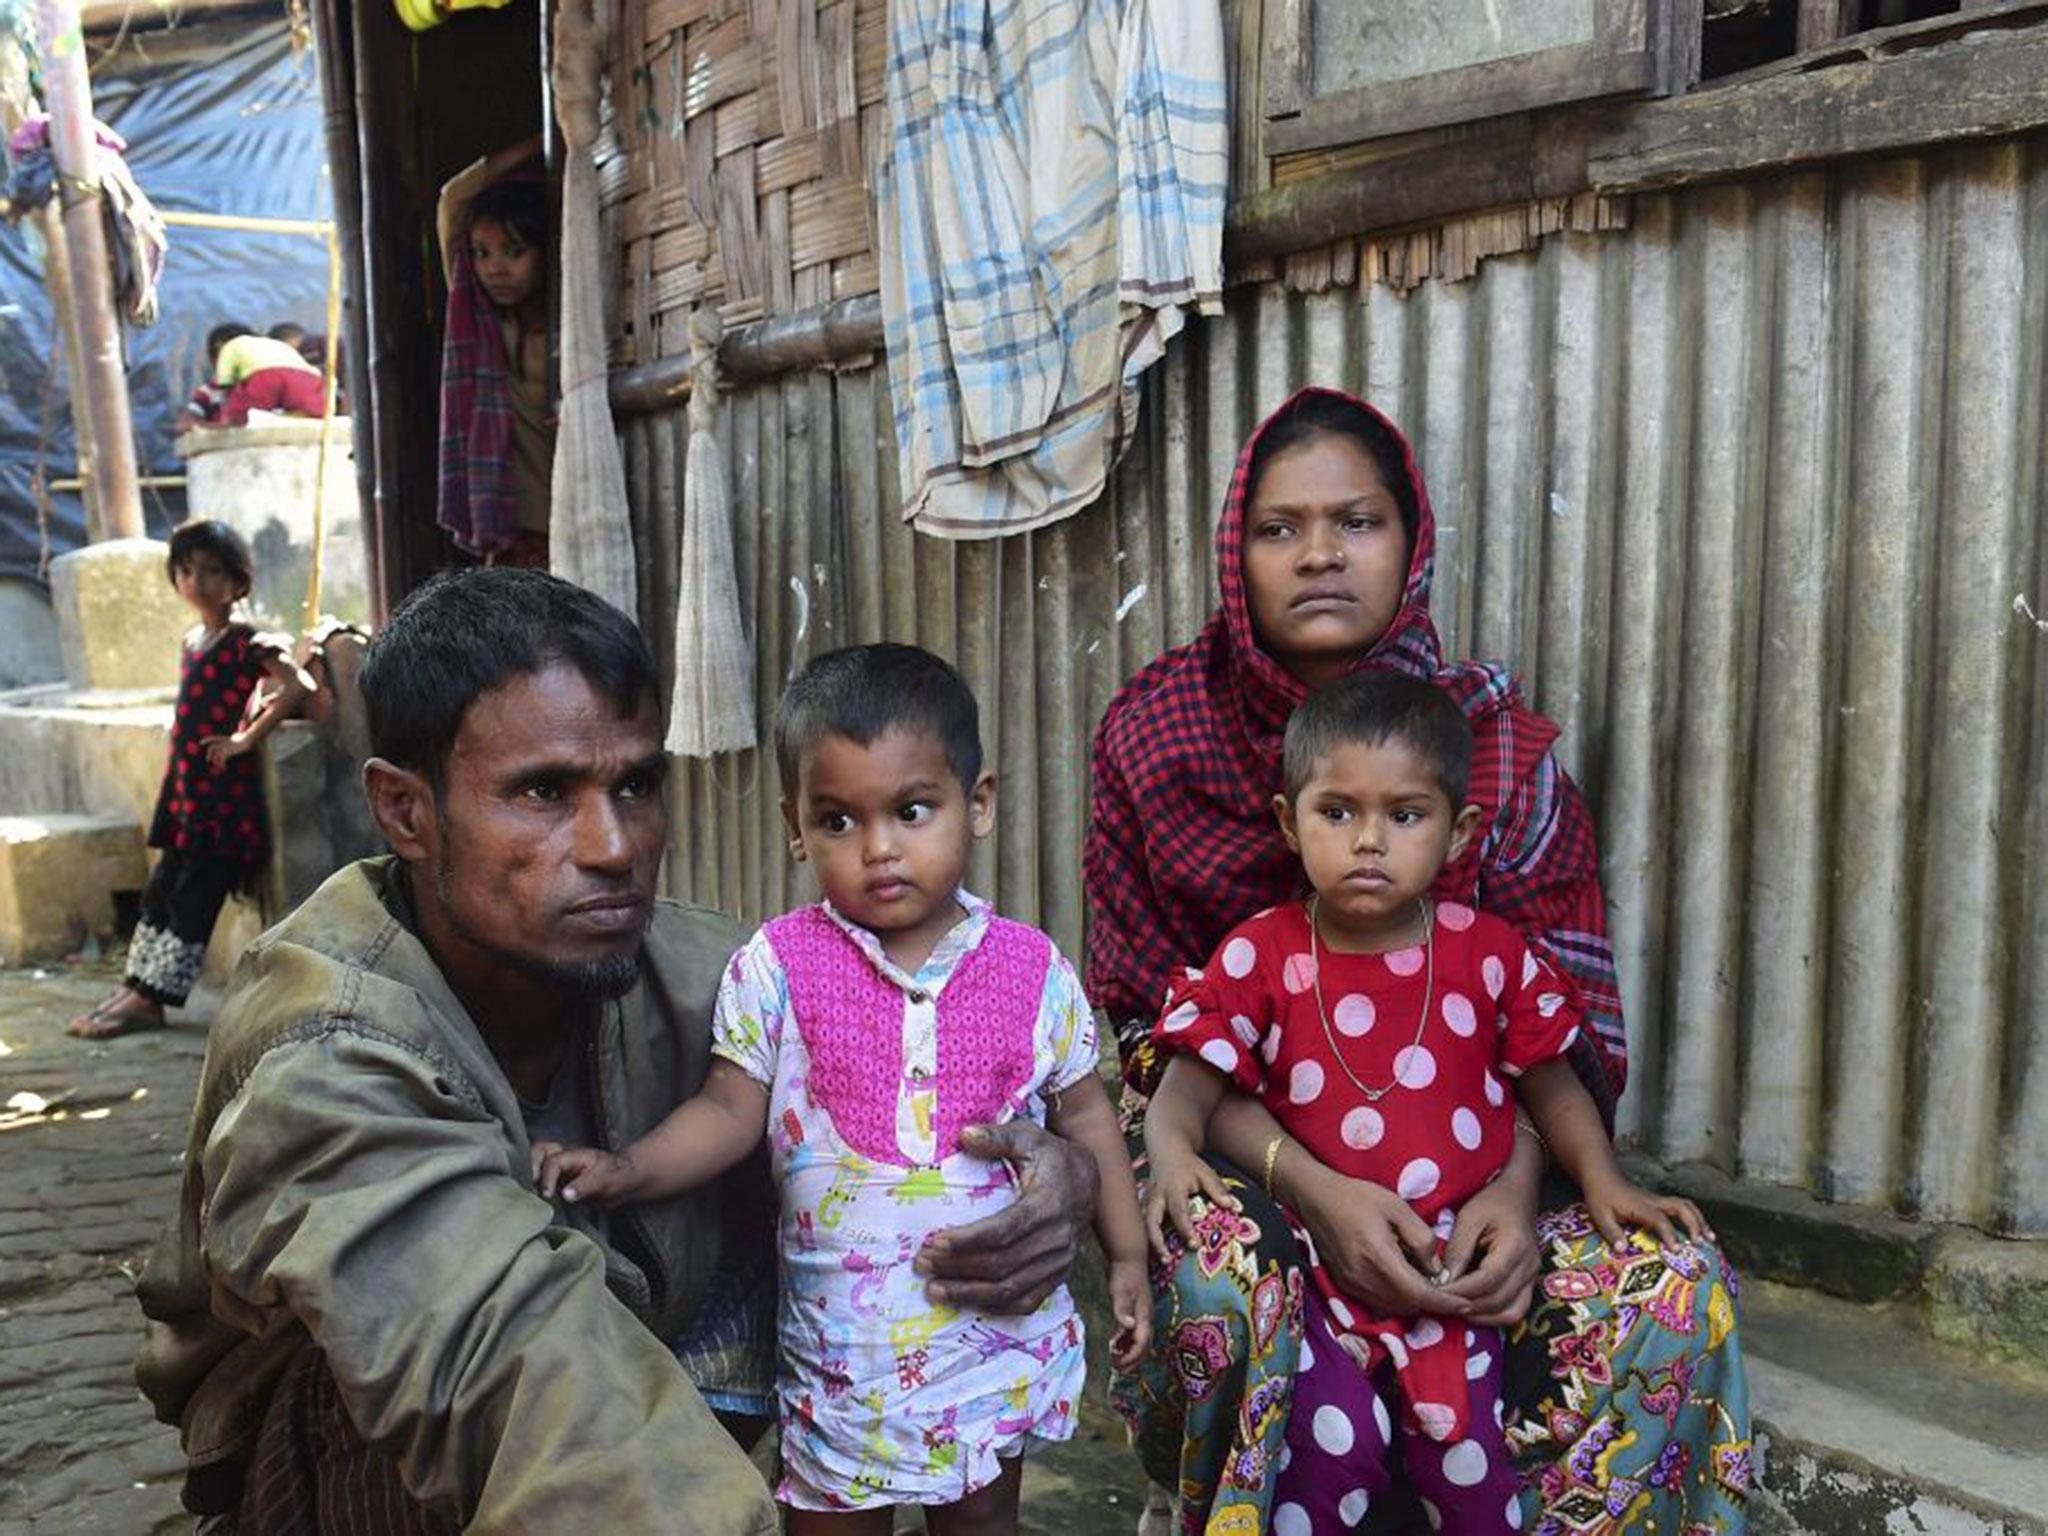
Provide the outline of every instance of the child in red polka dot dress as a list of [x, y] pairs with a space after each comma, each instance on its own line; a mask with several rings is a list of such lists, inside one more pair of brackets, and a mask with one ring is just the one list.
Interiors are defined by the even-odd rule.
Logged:
[[[1699, 1237], [1706, 1226], [1689, 1202], [1649, 1195], [1621, 1175], [1594, 1103], [1564, 1058], [1581, 1022], [1571, 988], [1503, 920], [1427, 896], [1439, 870], [1462, 855], [1481, 818], [1464, 800], [1473, 740], [1462, 710], [1434, 685], [1391, 672], [1353, 673], [1310, 696], [1289, 722], [1284, 745], [1284, 790], [1274, 807], [1288, 845], [1300, 855], [1312, 894], [1240, 923], [1202, 969], [1173, 984], [1153, 1039], [1171, 1061], [1144, 1123], [1152, 1176], [1145, 1213], [1156, 1249], [1168, 1254], [1167, 1223], [1191, 1246], [1198, 1242], [1190, 1199], [1233, 1208], [1237, 1203], [1201, 1156], [1206, 1125], [1228, 1084], [1260, 1098], [1286, 1131], [1269, 1146], [1261, 1173], [1269, 1189], [1280, 1157], [1306, 1155], [1341, 1174], [1393, 1189], [1414, 1212], [1405, 1243], [1423, 1273], [1442, 1281], [1442, 1250], [1461, 1204], [1502, 1172], [1518, 1133], [1535, 1134], [1579, 1183], [1596, 1224], [1617, 1244], [1625, 1224], [1650, 1225], [1675, 1241], [1674, 1220]], [[1304, 1302], [1329, 1327], [1308, 1329], [1310, 1342], [1334, 1340], [1378, 1388], [1374, 1424], [1356, 1424], [1338, 1408], [1298, 1402], [1294, 1409], [1351, 1492], [1333, 1504], [1347, 1525], [1388, 1482], [1393, 1425], [1384, 1397], [1396, 1393], [1406, 1469], [1437, 1520], [1458, 1533], [1518, 1529], [1517, 1485], [1501, 1431], [1500, 1335], [1445, 1315], [1384, 1317], [1337, 1289], [1300, 1222], [1293, 1222], [1318, 1293]]]
[[195, 983], [215, 921], [229, 894], [251, 883], [269, 863], [269, 845], [259, 763], [252, 751], [313, 687], [282, 642], [233, 619], [233, 610], [254, 582], [250, 551], [239, 534], [219, 521], [192, 520], [173, 530], [167, 558], [169, 581], [201, 619], [184, 641], [168, 762], [147, 840], [159, 856], [143, 895], [122, 986], [67, 1026], [73, 1035], [98, 1040], [164, 1025], [164, 1007], [182, 1005]]

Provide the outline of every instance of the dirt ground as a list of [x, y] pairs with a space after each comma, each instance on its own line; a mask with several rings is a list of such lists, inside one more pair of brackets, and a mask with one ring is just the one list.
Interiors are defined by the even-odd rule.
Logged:
[[[177, 1018], [167, 1031], [92, 1046], [63, 1035], [62, 1022], [109, 988], [115, 971], [106, 964], [0, 972], [0, 1536], [157, 1536], [191, 1529], [176, 1500], [181, 1464], [175, 1432], [158, 1424], [131, 1381], [140, 1319], [131, 1295], [132, 1277], [175, 1200], [186, 1120], [205, 1050], [205, 1014]], [[1117, 1423], [1093, 1390], [1080, 1438], [1034, 1462], [1026, 1475], [1023, 1529], [1031, 1536], [1129, 1536], [1136, 1526], [1144, 1485]]]

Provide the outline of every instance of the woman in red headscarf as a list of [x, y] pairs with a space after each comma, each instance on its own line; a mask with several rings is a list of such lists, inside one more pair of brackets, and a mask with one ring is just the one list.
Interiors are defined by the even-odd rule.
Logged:
[[[1612, 1253], [1576, 1204], [1538, 1216], [1543, 1154], [1524, 1136], [1508, 1171], [1460, 1210], [1438, 1266], [1436, 1237], [1392, 1191], [1341, 1177], [1310, 1158], [1254, 1100], [1231, 1093], [1208, 1129], [1214, 1164], [1242, 1209], [1209, 1204], [1157, 1300], [1153, 1360], [1115, 1388], [1153, 1481], [1177, 1492], [1184, 1531], [1391, 1529], [1414, 1508], [1372, 1510], [1345, 1466], [1350, 1412], [1372, 1410], [1353, 1366], [1320, 1338], [1316, 1303], [1304, 1301], [1296, 1246], [1275, 1201], [1296, 1212], [1337, 1282], [1382, 1315], [1450, 1314], [1515, 1331], [1508, 1372], [1509, 1438], [1527, 1477], [1521, 1517], [1607, 1512], [1609, 1531], [1652, 1520], [1660, 1529], [1714, 1531], [1739, 1524], [1750, 1439], [1729, 1276], [1717, 1252], [1700, 1244], [1665, 1250], [1648, 1237]], [[1148, 1039], [1170, 975], [1202, 964], [1233, 925], [1306, 889], [1272, 814], [1286, 718], [1315, 685], [1361, 667], [1386, 667], [1434, 682], [1460, 704], [1475, 732], [1469, 801], [1486, 809], [1486, 831], [1439, 879], [1434, 896], [1470, 903], [1510, 921], [1577, 985], [1589, 1026], [1571, 1060], [1611, 1126], [1628, 1063], [1590, 818], [1578, 790], [1550, 752], [1558, 729], [1523, 704], [1514, 677], [1496, 665], [1446, 662], [1428, 611], [1435, 525], [1408, 443], [1382, 414], [1342, 392], [1310, 387], [1269, 416], [1243, 448], [1216, 536], [1221, 604], [1199, 637], [1141, 670], [1112, 702], [1095, 737], [1093, 807], [1085, 855], [1091, 997], [1116, 1026], [1134, 1122], [1158, 1071]]]

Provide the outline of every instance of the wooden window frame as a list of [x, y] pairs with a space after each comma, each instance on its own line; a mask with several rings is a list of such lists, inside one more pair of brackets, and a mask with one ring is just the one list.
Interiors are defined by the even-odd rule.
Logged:
[[1268, 0], [1265, 9], [1264, 131], [1267, 154], [1284, 154], [1487, 119], [1568, 102], [1660, 93], [1672, 86], [1674, 58], [1670, 43], [1689, 16], [1694, 37], [1698, 33], [1699, 0], [1593, 0], [1595, 37], [1590, 43], [1549, 49], [1348, 90], [1314, 95], [1309, 49], [1313, 5], [1342, 5], [1346, 0]]

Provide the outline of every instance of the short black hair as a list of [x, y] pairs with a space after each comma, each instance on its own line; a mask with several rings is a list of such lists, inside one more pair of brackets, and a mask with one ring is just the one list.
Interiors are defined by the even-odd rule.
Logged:
[[539, 180], [528, 177], [516, 177], [494, 182], [479, 191], [469, 205], [465, 234], [482, 220], [490, 219], [512, 230], [527, 244], [545, 252], [548, 244], [549, 222], [546, 189]]
[[1397, 740], [1422, 758], [1447, 795], [1454, 813], [1462, 809], [1469, 784], [1473, 742], [1471, 725], [1455, 700], [1431, 682], [1376, 667], [1355, 672], [1315, 690], [1293, 713], [1286, 728], [1283, 747], [1283, 777], [1285, 797], [1292, 803], [1313, 773], [1316, 761], [1340, 746], [1354, 744], [1377, 746]]
[[306, 329], [297, 323], [288, 321], [275, 324], [267, 334], [270, 339], [281, 341], [296, 348], [307, 335]]
[[209, 359], [213, 358], [231, 341], [242, 335], [249, 334], [251, 329], [247, 324], [240, 322], [228, 322], [214, 326], [207, 334], [206, 343]]
[[505, 567], [475, 567], [438, 573], [406, 597], [367, 649], [359, 675], [373, 754], [403, 768], [424, 774], [438, 790], [444, 783], [448, 757], [467, 711], [479, 696], [509, 681], [562, 663], [571, 666], [626, 719], [651, 699], [660, 707], [659, 675], [652, 652], [637, 626], [615, 607], [589, 591], [539, 570]]
[[826, 735], [839, 735], [865, 747], [892, 729], [931, 733], [941, 741], [951, 770], [964, 789], [971, 791], [981, 774], [983, 758], [976, 697], [957, 671], [943, 659], [917, 646], [884, 642], [840, 649], [814, 658], [786, 689], [777, 708], [775, 744], [784, 794], [796, 794], [802, 755]]
[[190, 519], [174, 529], [170, 537], [166, 561], [167, 578], [175, 588], [178, 571], [203, 554], [212, 556], [239, 586], [245, 596], [253, 584], [253, 560], [249, 545], [240, 533], [224, 522], [208, 519]]
[[1334, 392], [1307, 392], [1282, 408], [1262, 429], [1248, 467], [1245, 485], [1245, 503], [1248, 509], [1264, 472], [1273, 458], [1325, 436], [1348, 437], [1358, 444], [1371, 459], [1385, 487], [1395, 499], [1408, 540], [1412, 546], [1420, 518], [1419, 498], [1407, 467], [1405, 448], [1397, 434], [1358, 402]]

